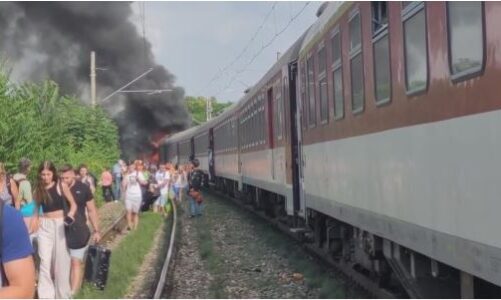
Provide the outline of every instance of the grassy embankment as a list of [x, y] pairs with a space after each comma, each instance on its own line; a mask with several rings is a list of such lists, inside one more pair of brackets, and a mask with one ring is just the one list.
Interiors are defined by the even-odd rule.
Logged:
[[106, 288], [102, 291], [98, 290], [86, 283], [84, 285], [75, 298], [85, 298], [89, 299], [98, 298], [123, 298], [129, 286], [137, 274], [145, 257], [153, 246], [155, 234], [161, 225], [163, 225], [164, 220], [160, 215], [150, 212], [141, 214], [138, 230], [129, 232], [129, 233], [112, 252], [110, 266]]

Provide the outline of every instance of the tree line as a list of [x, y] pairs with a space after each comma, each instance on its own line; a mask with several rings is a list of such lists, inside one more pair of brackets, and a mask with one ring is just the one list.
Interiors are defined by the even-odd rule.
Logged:
[[[197, 97], [189, 96], [185, 96], [185, 102], [187, 106], [188, 110], [192, 116], [192, 124], [197, 125], [206, 122], [207, 118], [207, 112], [206, 108], [207, 102], [207, 98], [201, 96]], [[233, 103], [229, 102], [224, 103], [222, 102], [218, 102], [215, 97], [210, 97], [209, 100], [211, 104], [212, 108], [212, 119], [218, 115], [223, 112], [225, 108], [229, 107]]]

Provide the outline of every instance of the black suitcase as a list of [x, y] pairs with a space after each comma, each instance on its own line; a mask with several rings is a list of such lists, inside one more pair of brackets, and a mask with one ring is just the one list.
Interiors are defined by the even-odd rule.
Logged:
[[149, 191], [148, 191], [144, 194], [143, 199], [143, 200], [141, 204], [140, 210], [143, 212], [149, 211], [151, 208], [151, 207], [156, 200], [159, 196], [160, 195], [155, 195]]
[[106, 283], [108, 275], [111, 254], [110, 250], [103, 247], [102, 246], [90, 245], [88, 250], [85, 268], [85, 279], [93, 285], [102, 290], [105, 288]]

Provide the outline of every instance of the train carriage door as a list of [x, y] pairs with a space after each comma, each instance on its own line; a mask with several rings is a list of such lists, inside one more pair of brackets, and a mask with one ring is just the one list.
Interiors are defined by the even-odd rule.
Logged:
[[294, 215], [299, 215], [304, 216], [305, 208], [304, 183], [303, 169], [304, 165], [304, 161], [302, 147], [302, 138], [303, 118], [301, 117], [303, 113], [302, 102], [304, 100], [300, 91], [300, 84], [298, 84], [298, 62], [295, 61], [289, 64], [289, 83], [291, 115], [291, 140], [293, 168], [293, 190], [294, 200], [293, 204], [294, 208]]
[[209, 145], [208, 154], [209, 176], [209, 181], [214, 183], [215, 179], [215, 168], [214, 149], [214, 145], [213, 128], [210, 128], [208, 134], [208, 141]]
[[274, 121], [274, 106], [273, 91], [273, 87], [270, 87], [267, 92], [268, 117], [268, 129], [269, 143], [271, 155], [271, 163], [270, 161], [271, 175], [272, 179], [275, 180], [274, 163], [274, 157], [273, 153], [274, 147], [274, 127], [275, 125], [273, 121]]

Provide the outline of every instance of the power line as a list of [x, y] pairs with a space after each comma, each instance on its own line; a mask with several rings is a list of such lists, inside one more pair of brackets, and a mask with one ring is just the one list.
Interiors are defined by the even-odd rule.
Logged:
[[216, 93], [215, 97], [217, 97], [226, 89], [232, 85], [235, 80], [237, 76], [246, 71], [247, 67], [251, 65], [260, 54], [275, 41], [275, 39], [288, 29], [288, 28], [292, 23], [296, 19], [298, 18], [310, 3], [311, 2], [306, 2], [305, 4], [300, 11], [289, 20], [286, 26], [272, 37], [270, 41], [264, 45], [262, 47], [251, 59], [242, 69], [236, 71], [234, 76], [231, 79], [228, 84], [221, 89]]
[[220, 69], [219, 70], [211, 79], [205, 87], [199, 92], [203, 91], [215, 81], [219, 79], [222, 75], [225, 72], [235, 64], [247, 51], [252, 43], [253, 43], [259, 33], [263, 28], [265, 24], [271, 15], [271, 14], [275, 9], [277, 2], [274, 2], [272, 6], [266, 15], [262, 22], [253, 35], [246, 45], [244, 47], [240, 53], [226, 66]]

